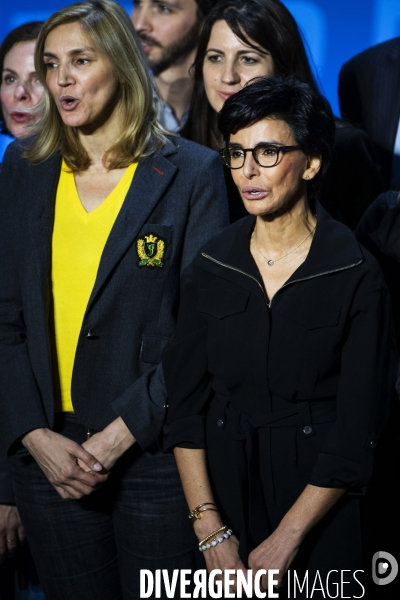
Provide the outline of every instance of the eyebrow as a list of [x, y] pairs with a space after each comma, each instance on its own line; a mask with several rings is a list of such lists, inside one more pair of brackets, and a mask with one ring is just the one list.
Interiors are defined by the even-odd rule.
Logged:
[[[276, 141], [260, 141], [256, 143], [254, 147], [256, 147], [260, 145], [273, 145], [280, 146], [285, 145], [281, 143]], [[242, 144], [235, 142], [229, 142], [228, 146], [232, 148], [243, 148], [243, 144]]]
[[[5, 67], [4, 67], [2, 72], [1, 75], [3, 76], [5, 73], [13, 75], [18, 78], [20, 78], [20, 76], [17, 72], [12, 69]], [[35, 76], [37, 76], [37, 72], [35, 71], [31, 71], [28, 76], [30, 77]]]
[[[85, 47], [78, 48], [68, 51], [68, 55], [72, 56], [84, 53], [89, 51], [90, 52], [96, 52], [96, 49], [88, 46], [83, 46]], [[43, 57], [57, 58], [57, 55], [53, 53], [47, 51], [48, 52], [44, 51], [46, 52], [43, 52]]]
[[[247, 54], [250, 52], [254, 52], [262, 55], [266, 55], [270, 54], [269, 52], [265, 50], [266, 51], [259, 50], [252, 47], [248, 47], [250, 48], [247, 50], [240, 50], [236, 53], [241, 55], [243, 54]], [[221, 50], [216, 48], [207, 48], [206, 53], [211, 51], [217, 53], [222, 54], [225, 52]]]

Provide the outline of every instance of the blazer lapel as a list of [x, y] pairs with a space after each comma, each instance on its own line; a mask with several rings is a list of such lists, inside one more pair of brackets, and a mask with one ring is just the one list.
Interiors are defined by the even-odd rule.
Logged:
[[166, 158], [167, 155], [176, 153], [175, 145], [169, 144], [158, 154], [154, 154], [141, 159], [138, 166], [128, 193], [105, 246], [101, 259], [97, 276], [93, 290], [88, 303], [87, 311], [90, 309], [99, 292], [117, 263], [133, 242], [155, 207], [177, 171], [177, 167]]
[[44, 297], [48, 281], [49, 270], [51, 261], [51, 250], [55, 200], [56, 193], [61, 167], [61, 159], [59, 155], [54, 155], [45, 163], [31, 167], [30, 184], [29, 189], [34, 190], [35, 197], [32, 203], [33, 208], [29, 220], [29, 224], [33, 248], [33, 254], [42, 290], [42, 297]]
[[374, 90], [376, 91], [372, 106], [375, 111], [377, 106], [379, 106], [379, 119], [373, 119], [372, 124], [373, 130], [371, 133], [373, 138], [377, 140], [383, 147], [393, 149], [400, 115], [400, 37], [397, 43], [392, 47], [391, 51], [385, 58], [385, 62], [377, 72]]

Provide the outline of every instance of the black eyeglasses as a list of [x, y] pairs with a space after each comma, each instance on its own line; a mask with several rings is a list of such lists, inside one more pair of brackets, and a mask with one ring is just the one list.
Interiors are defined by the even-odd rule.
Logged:
[[248, 149], [233, 146], [224, 148], [219, 151], [226, 165], [227, 166], [232, 169], [238, 169], [243, 167], [247, 152], [251, 152], [255, 161], [259, 166], [268, 168], [274, 166], [278, 163], [280, 155], [301, 148], [297, 145], [287, 146], [272, 144], [261, 143], [252, 148], [246, 148]]

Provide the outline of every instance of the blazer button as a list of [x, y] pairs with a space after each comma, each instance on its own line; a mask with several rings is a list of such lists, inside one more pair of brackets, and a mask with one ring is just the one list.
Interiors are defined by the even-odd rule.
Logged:
[[376, 440], [372, 440], [370, 443], [370, 445], [371, 449], [375, 449], [377, 447], [378, 441]]
[[94, 338], [95, 336], [90, 329], [87, 332], [85, 337], [88, 339]]
[[218, 419], [217, 424], [217, 426], [221, 428], [222, 427], [224, 426], [224, 420], [222, 419]]
[[303, 433], [306, 435], [310, 435], [313, 431], [312, 427], [308, 425], [303, 428]]

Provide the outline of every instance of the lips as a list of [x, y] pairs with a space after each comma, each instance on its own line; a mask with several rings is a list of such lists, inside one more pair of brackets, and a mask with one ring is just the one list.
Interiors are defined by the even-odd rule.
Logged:
[[221, 98], [226, 101], [229, 98], [234, 95], [238, 91], [232, 92], [225, 92], [219, 91], [218, 93]]
[[143, 49], [146, 54], [151, 51], [154, 47], [161, 47], [161, 45], [153, 38], [141, 35], [140, 36], [140, 41]]
[[267, 190], [260, 188], [252, 186], [246, 186], [241, 189], [242, 196], [243, 195], [246, 199], [251, 200], [259, 200], [263, 199], [268, 196], [270, 192]]
[[30, 114], [23, 111], [12, 111], [10, 114], [11, 119], [16, 123], [21, 124], [25, 124], [29, 122], [32, 118]]
[[77, 98], [70, 96], [64, 95], [59, 98], [60, 106], [64, 109], [62, 110], [70, 111], [74, 109], [77, 105], [79, 101]]

